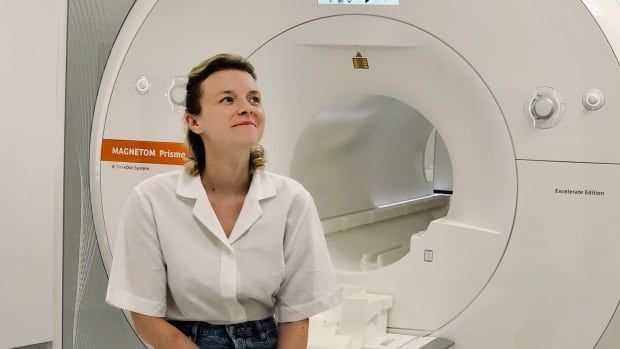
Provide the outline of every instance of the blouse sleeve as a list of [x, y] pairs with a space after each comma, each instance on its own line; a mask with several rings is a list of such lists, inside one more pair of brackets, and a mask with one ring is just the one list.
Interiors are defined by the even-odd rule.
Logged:
[[279, 322], [289, 322], [301, 320], [329, 309], [341, 303], [341, 293], [328, 251], [321, 223], [314, 203], [309, 193], [305, 192], [302, 198], [293, 202], [290, 213], [287, 219], [284, 243], [285, 277], [276, 298], [276, 315]]
[[139, 193], [138, 189], [133, 189], [123, 210], [113, 251], [113, 259], [106, 296], [106, 302], [115, 307], [150, 316], [165, 317], [166, 303], [167, 281], [165, 264], [159, 241], [152, 209]]

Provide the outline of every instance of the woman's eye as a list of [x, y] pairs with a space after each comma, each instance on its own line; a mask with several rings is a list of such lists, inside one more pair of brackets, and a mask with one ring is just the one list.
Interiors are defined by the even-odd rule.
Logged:
[[231, 97], [225, 97], [220, 100], [220, 103], [230, 103], [234, 102], [234, 99]]
[[260, 97], [256, 96], [253, 96], [249, 97], [249, 99], [250, 103], [255, 104], [260, 104]]

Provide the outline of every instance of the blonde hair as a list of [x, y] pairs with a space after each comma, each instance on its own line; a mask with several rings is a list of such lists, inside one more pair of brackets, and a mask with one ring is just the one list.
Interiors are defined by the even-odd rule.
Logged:
[[[255, 146], [250, 149], [249, 168], [250, 175], [252, 174], [257, 170], [264, 169], [266, 162], [267, 162], [264, 147], [260, 145]], [[185, 168], [186, 173], [192, 176], [199, 176], [206, 167], [206, 162], [204, 167], [200, 168], [199, 163], [194, 155], [195, 153], [192, 149], [192, 145], [188, 142], [186, 142], [186, 146], [190, 154], [185, 157], [184, 170]]]
[[[193, 68], [188, 75], [188, 81], [186, 87], [186, 97], [185, 104], [187, 113], [197, 115], [201, 112], [200, 100], [201, 94], [201, 83], [212, 74], [218, 71], [225, 70], [238, 70], [248, 72], [256, 81], [256, 75], [253, 66], [242, 56], [230, 54], [218, 54], [203, 61]], [[186, 135], [185, 142], [188, 153], [185, 158], [185, 170], [189, 175], [196, 176], [201, 174], [206, 169], [206, 150], [201, 137], [195, 133], [186, 125], [185, 129]], [[257, 170], [265, 167], [266, 161], [265, 150], [260, 144], [250, 149], [249, 169], [251, 174]]]

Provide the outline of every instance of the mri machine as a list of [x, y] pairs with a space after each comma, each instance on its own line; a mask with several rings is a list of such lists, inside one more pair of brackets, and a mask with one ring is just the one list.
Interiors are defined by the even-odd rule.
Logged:
[[[381, 327], [396, 338], [443, 338], [401, 348], [448, 348], [478, 349], [489, 348], [620, 348], [620, 231], [617, 219], [620, 202], [620, 154], [617, 135], [620, 125], [620, 4], [616, 0], [472, 1], [311, 0], [275, 1], [138, 0], [134, 3], [114, 43], [99, 86], [90, 136], [88, 188], [94, 229], [103, 264], [108, 271], [120, 209], [131, 188], [144, 178], [176, 168], [182, 161], [182, 125], [184, 74], [197, 62], [220, 51], [243, 54], [255, 65], [265, 102], [267, 125], [263, 142], [269, 158], [268, 170], [297, 178], [315, 197], [332, 257], [347, 297], [342, 308], [313, 320], [311, 344], [318, 348], [397, 348], [395, 340], [369, 345]], [[106, 342], [92, 347], [143, 346], [128, 326], [104, 336]], [[65, 347], [77, 347], [88, 331], [75, 329], [85, 290], [77, 286], [73, 334], [65, 337]], [[81, 236], [78, 273], [86, 273], [89, 255]], [[369, 321], [364, 328], [350, 324], [361, 318]], [[379, 309], [377, 317], [364, 312]]]

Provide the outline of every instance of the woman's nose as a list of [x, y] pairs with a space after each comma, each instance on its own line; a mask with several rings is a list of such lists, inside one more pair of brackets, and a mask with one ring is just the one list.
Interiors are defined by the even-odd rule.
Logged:
[[249, 114], [252, 112], [253, 108], [249, 101], [243, 100], [241, 100], [238, 111], [239, 116], [240, 115]]

